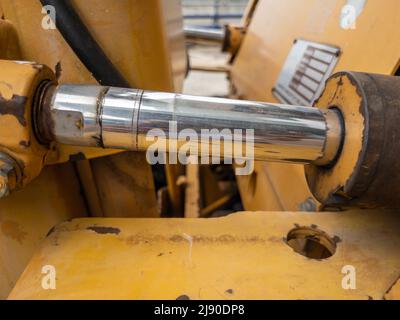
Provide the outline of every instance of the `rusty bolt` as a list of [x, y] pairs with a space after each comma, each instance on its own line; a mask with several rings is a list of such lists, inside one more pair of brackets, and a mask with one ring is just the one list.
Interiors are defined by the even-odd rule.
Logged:
[[15, 161], [10, 157], [7, 154], [0, 152], [0, 199], [10, 194], [11, 189], [11, 181], [16, 179], [16, 169], [15, 165], [16, 165]]
[[4, 172], [1, 169], [0, 174], [0, 198], [7, 196], [9, 194], [8, 179], [8, 175]]

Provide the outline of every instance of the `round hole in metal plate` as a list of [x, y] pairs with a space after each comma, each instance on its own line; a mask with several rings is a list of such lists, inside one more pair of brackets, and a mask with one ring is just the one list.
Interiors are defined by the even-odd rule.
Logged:
[[288, 244], [295, 252], [304, 256], [308, 258], [317, 260], [326, 259], [334, 255], [335, 254], [337, 245], [335, 239], [331, 237], [323, 231], [316, 228], [310, 227], [301, 227], [299, 226], [289, 231], [286, 238]]

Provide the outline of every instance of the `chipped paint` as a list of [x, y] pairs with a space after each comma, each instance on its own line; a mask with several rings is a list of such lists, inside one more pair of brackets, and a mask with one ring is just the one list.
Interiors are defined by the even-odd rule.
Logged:
[[13, 95], [11, 99], [7, 99], [0, 95], [0, 114], [3, 115], [11, 115], [17, 118], [17, 119], [22, 126], [27, 126], [27, 123], [25, 117], [25, 112], [27, 97], [20, 96], [16, 95]]

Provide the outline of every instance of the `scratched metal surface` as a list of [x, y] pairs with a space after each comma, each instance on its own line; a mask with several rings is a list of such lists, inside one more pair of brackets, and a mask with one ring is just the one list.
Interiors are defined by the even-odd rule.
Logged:
[[[195, 299], [381, 299], [399, 276], [400, 264], [400, 254], [398, 250], [400, 244], [399, 223], [396, 212], [382, 212], [361, 210], [336, 213], [263, 212], [255, 213], [239, 213], [224, 218], [206, 219], [79, 219], [59, 225], [49, 236], [30, 262], [11, 294], [9, 299], [70, 299], [176, 299], [183, 296]], [[284, 239], [295, 224], [317, 228], [340, 240], [335, 253], [330, 258], [319, 260], [311, 259], [294, 252]], [[56, 290], [44, 290], [41, 285], [43, 275], [40, 271], [44, 265], [52, 265], [57, 269]], [[347, 265], [356, 267], [356, 290], [345, 290], [342, 286], [342, 268]]]

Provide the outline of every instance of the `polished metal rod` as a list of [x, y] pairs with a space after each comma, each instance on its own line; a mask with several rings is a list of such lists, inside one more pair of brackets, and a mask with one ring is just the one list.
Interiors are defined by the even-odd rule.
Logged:
[[196, 40], [203, 40], [217, 42], [221, 43], [223, 42], [225, 37], [225, 33], [224, 29], [214, 29], [201, 27], [185, 26], [184, 29], [185, 36], [189, 39]]
[[339, 115], [335, 110], [323, 111], [316, 108], [237, 100], [185, 95], [173, 93], [155, 92], [134, 89], [81, 85], [62, 85], [56, 88], [49, 89], [38, 119], [40, 135], [48, 141], [56, 141], [63, 144], [132, 150], [148, 150], [158, 142], [159, 151], [176, 152], [187, 152], [199, 156], [236, 157], [242, 155], [255, 160], [327, 164], [334, 159], [339, 149], [343, 134]]

